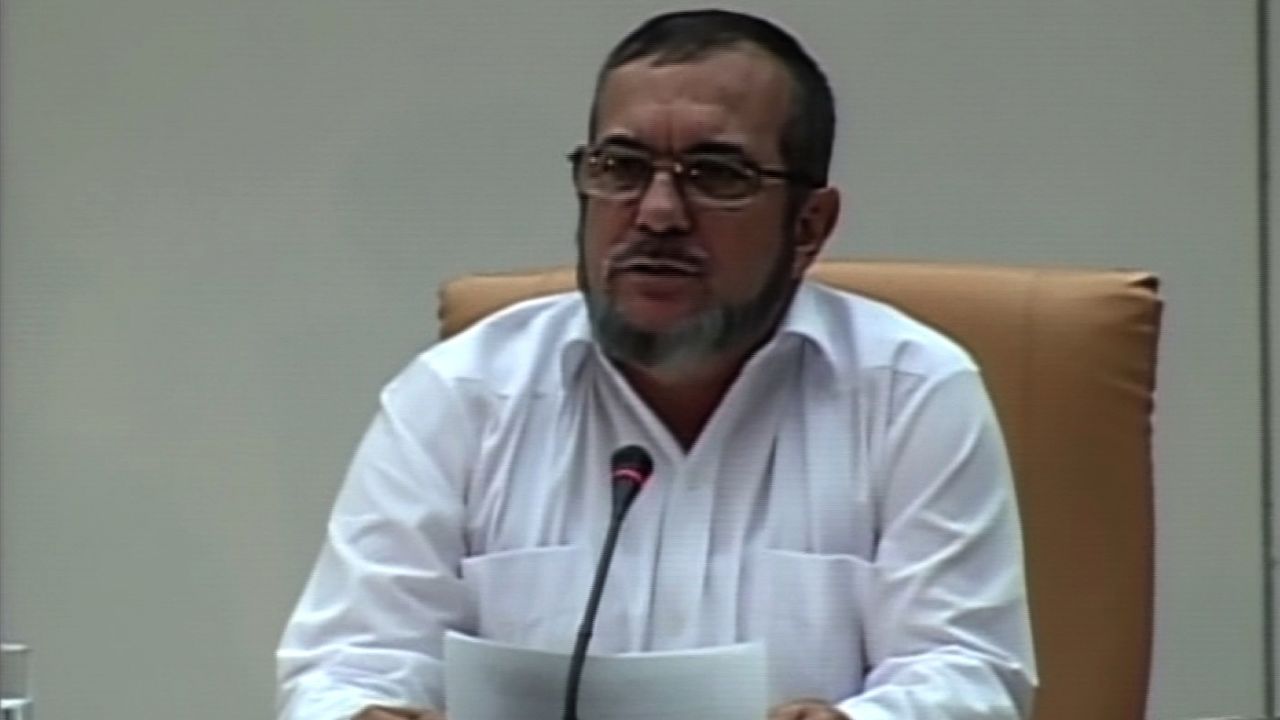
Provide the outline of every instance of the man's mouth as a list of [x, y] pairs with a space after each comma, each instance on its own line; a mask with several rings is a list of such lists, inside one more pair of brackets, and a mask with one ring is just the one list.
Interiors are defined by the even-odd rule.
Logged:
[[637, 257], [628, 259], [614, 265], [610, 270], [611, 275], [627, 272], [644, 274], [663, 277], [701, 277], [704, 273], [701, 264], [692, 261], [668, 258]]

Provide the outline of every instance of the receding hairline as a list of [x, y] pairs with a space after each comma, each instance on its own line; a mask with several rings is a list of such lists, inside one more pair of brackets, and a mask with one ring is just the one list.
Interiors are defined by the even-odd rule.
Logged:
[[795, 102], [802, 92], [799, 82], [785, 62], [767, 48], [749, 39], [739, 38], [724, 44], [693, 48], [682, 48], [675, 50], [660, 50], [631, 59], [612, 67], [602, 67], [598, 75], [591, 103], [589, 122], [589, 140], [595, 139], [599, 129], [599, 112], [604, 89], [608, 81], [617, 71], [636, 66], [646, 66], [656, 68], [703, 63], [723, 55], [736, 54], [766, 59], [783, 80], [786, 94], [783, 101], [787, 109], [780, 132], [785, 132], [786, 123], [790, 120]]

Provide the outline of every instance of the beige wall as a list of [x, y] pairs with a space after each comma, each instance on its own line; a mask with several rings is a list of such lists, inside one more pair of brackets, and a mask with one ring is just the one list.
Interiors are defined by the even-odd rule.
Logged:
[[[611, 41], [662, 3], [637, 1], [221, 0], [9, 0], [0, 29], [3, 153], [0, 228], [0, 630], [34, 644], [42, 718], [266, 717], [272, 700], [271, 649], [317, 548], [324, 515], [380, 384], [434, 335], [434, 285], [457, 272], [569, 261], [573, 210], [561, 154], [582, 137], [591, 72]], [[830, 2], [742, 4], [778, 16], [809, 43], [833, 76], [844, 115], [836, 174], [850, 201], [833, 254], [1154, 268], [1164, 279], [1168, 305], [1158, 404], [1159, 619], [1152, 718], [1261, 712], [1264, 686], [1256, 242], [1254, 4], [1246, 0]]]

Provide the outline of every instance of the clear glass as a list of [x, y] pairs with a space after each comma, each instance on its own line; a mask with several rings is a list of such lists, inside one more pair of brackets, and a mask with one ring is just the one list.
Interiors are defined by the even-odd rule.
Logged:
[[573, 168], [573, 178], [576, 189], [583, 195], [610, 201], [629, 202], [643, 196], [658, 169], [668, 172], [686, 201], [708, 209], [731, 210], [738, 209], [752, 202], [767, 182], [782, 182], [811, 187], [819, 186], [784, 170], [759, 166], [748, 158], [710, 153], [693, 153], [674, 159], [658, 160], [645, 150], [607, 145], [599, 148], [578, 147], [567, 156]]
[[0, 720], [33, 720], [34, 716], [33, 706], [34, 702], [30, 675], [31, 659], [31, 650], [26, 644], [5, 642], [0, 644]]

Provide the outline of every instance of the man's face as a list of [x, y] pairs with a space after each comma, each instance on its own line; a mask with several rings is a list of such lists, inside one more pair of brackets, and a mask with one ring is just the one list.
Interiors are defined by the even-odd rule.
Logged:
[[[580, 273], [598, 334], [607, 351], [642, 365], [693, 362], [757, 339], [774, 321], [807, 262], [796, 262], [787, 214], [787, 185], [768, 182], [753, 199], [733, 209], [703, 207], [691, 201], [668, 172], [656, 172], [646, 191], [633, 201], [586, 199], [580, 227]], [[783, 168], [779, 139], [790, 108], [790, 79], [780, 64], [756, 50], [721, 51], [696, 62], [655, 66], [647, 58], [617, 68], [605, 78], [598, 100], [594, 148], [611, 143], [642, 149], [661, 161], [706, 151], [737, 153], [764, 168]]]

